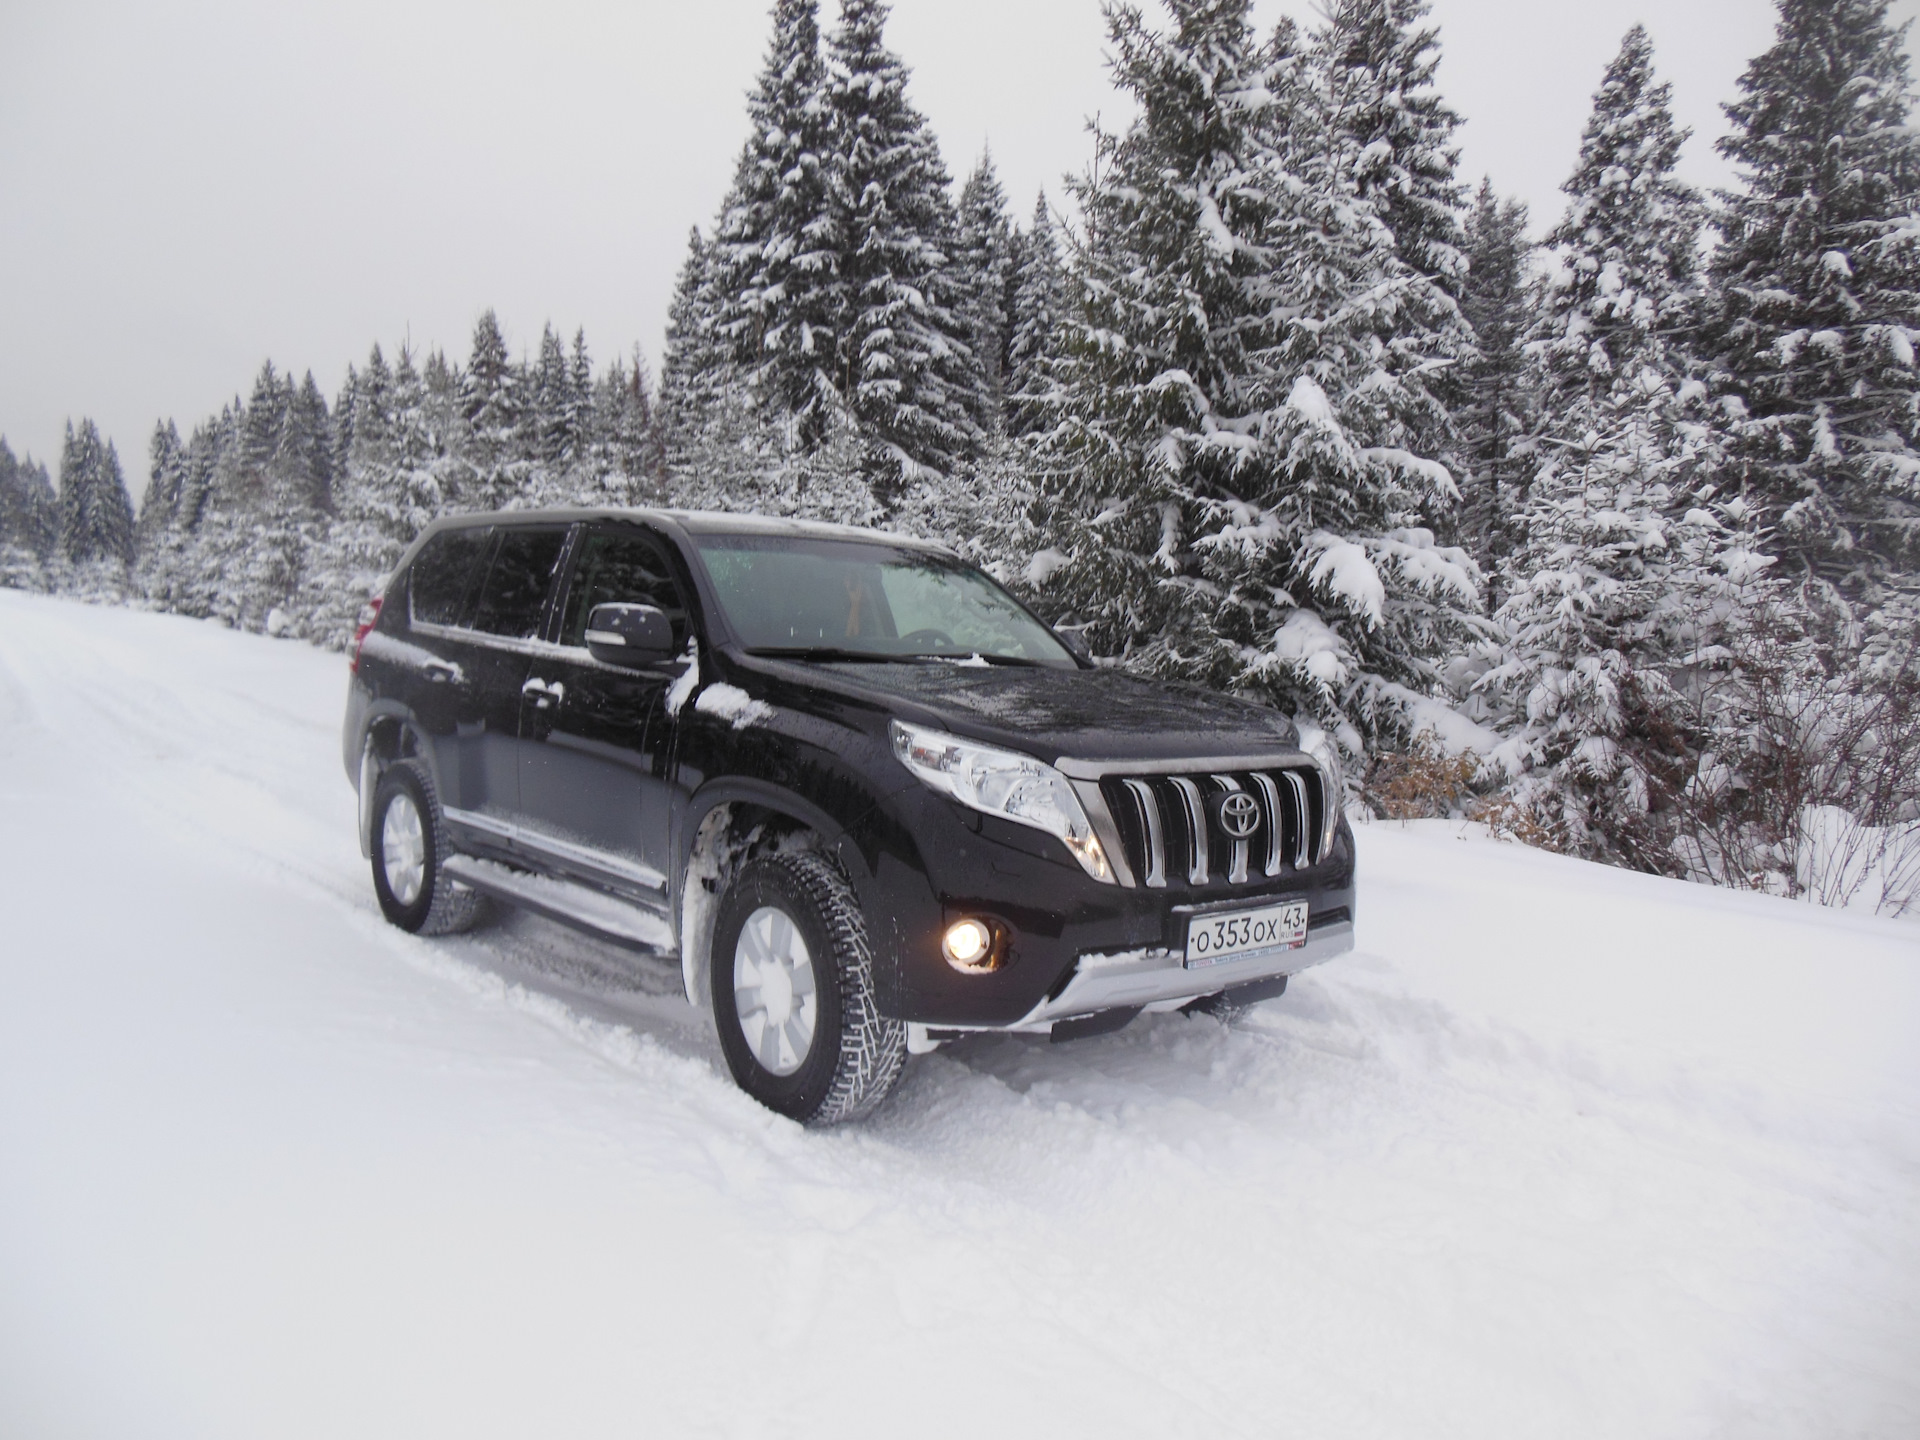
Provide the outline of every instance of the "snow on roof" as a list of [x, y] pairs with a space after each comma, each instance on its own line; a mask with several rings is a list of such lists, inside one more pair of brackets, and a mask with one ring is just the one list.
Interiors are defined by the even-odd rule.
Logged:
[[480, 512], [438, 517], [429, 528], [440, 529], [483, 524], [548, 524], [622, 520], [671, 524], [690, 534], [784, 535], [877, 542], [951, 554], [949, 547], [938, 540], [869, 528], [803, 519], [726, 512], [644, 508], [557, 509]]

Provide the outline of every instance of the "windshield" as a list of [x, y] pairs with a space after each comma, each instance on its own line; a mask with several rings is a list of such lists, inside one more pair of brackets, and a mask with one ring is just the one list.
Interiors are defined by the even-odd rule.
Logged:
[[788, 536], [722, 534], [693, 536], [732, 628], [753, 653], [850, 660], [934, 659], [1076, 668], [1072, 657], [1052, 633], [987, 576], [949, 556], [876, 542]]

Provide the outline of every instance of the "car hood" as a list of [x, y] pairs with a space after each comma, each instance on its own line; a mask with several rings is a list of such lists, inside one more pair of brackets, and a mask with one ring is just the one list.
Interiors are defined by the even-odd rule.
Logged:
[[1050, 761], [1061, 756], [1088, 759], [1163, 759], [1257, 754], [1296, 747], [1298, 733], [1289, 719], [1273, 709], [1195, 686], [1152, 681], [1115, 669], [1065, 670], [924, 663], [799, 663], [758, 661], [753, 664], [793, 680], [800, 671], [808, 686], [870, 704], [910, 722], [933, 724], [972, 739], [1012, 746]]

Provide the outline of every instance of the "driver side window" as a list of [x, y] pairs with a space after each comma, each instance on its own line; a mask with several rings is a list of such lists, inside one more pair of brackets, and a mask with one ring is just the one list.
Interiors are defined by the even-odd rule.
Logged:
[[690, 621], [680, 588], [664, 553], [656, 542], [640, 534], [593, 530], [585, 537], [569, 588], [560, 644], [584, 649], [588, 618], [596, 605], [612, 603], [647, 604], [661, 609], [672, 623], [675, 650], [685, 649]]

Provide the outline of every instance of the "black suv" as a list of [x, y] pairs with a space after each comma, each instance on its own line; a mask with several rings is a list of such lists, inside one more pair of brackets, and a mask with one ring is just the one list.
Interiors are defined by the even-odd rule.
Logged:
[[1144, 1010], [1231, 1008], [1280, 994], [1289, 975], [1352, 947], [1354, 850], [1333, 758], [1306, 753], [1288, 719], [1256, 704], [1095, 666], [1072, 637], [1048, 629], [996, 582], [937, 545], [871, 531], [737, 516], [648, 510], [480, 514], [435, 522], [409, 550], [357, 634], [343, 742], [378, 900], [390, 921], [413, 932], [446, 933], [472, 925], [487, 897], [539, 912], [630, 947], [679, 958], [689, 1002], [711, 1008], [729, 1068], [744, 1090], [780, 1113], [821, 1124], [864, 1114], [887, 1094], [909, 1055], [980, 1030], [1076, 1037], [1116, 1029]]

